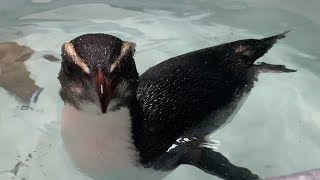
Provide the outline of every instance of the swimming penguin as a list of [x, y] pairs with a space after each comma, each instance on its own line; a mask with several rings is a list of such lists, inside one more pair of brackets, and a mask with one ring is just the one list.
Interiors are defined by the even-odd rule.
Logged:
[[199, 50], [168, 59], [149, 69], [139, 76], [134, 60], [135, 44], [107, 34], [84, 34], [62, 45], [62, 56], [61, 69], [58, 76], [61, 86], [60, 95], [65, 104], [63, 111], [61, 130], [64, 145], [73, 163], [84, 173], [96, 179], [153, 179], [162, 178], [180, 165], [184, 164], [196, 167], [207, 173], [225, 179], [258, 179], [259, 177], [246, 168], [235, 166], [220, 153], [213, 150], [217, 142], [208, 140], [207, 136], [228, 122], [237, 108], [243, 101], [253, 87], [259, 73], [264, 72], [295, 72], [295, 70], [289, 69], [282, 65], [274, 65], [265, 63], [255, 64], [256, 60], [264, 55], [279, 39], [284, 38], [287, 32], [261, 39], [244, 39]]

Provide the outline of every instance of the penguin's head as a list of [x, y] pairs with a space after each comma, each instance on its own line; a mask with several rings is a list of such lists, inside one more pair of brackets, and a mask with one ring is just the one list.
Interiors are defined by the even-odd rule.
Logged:
[[[105, 113], [125, 104], [134, 94], [137, 86], [138, 76], [133, 56], [135, 51], [135, 44], [131, 42], [126, 42], [114, 36], [106, 34], [88, 34], [77, 37], [68, 43], [64, 43], [61, 48], [62, 56], [61, 68], [58, 76], [61, 86], [60, 95], [63, 101], [81, 111], [90, 111], [98, 114]], [[92, 107], [88, 110], [88, 105]]]

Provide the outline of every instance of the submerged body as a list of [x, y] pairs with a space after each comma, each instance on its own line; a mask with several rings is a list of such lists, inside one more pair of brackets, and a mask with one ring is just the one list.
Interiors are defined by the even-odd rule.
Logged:
[[259, 177], [245, 168], [238, 167], [232, 164], [221, 154], [211, 150], [215, 142], [207, 141], [206, 136], [224, 125], [231, 120], [233, 115], [242, 104], [252, 88], [257, 77], [261, 71], [283, 72], [295, 72], [280, 65], [272, 65], [264, 63], [256, 65], [255, 60], [264, 55], [278, 39], [285, 37], [285, 33], [259, 40], [251, 39], [237, 41], [192, 52], [169, 59], [149, 69], [139, 77], [133, 59], [134, 47], [132, 43], [124, 42], [113, 36], [102, 34], [92, 34], [80, 36], [62, 47], [64, 59], [59, 77], [62, 88], [60, 94], [65, 103], [62, 124], [62, 136], [66, 149], [76, 166], [88, 175], [97, 179], [123, 179], [123, 175], [130, 174], [129, 179], [160, 179], [183, 163], [197, 167], [207, 173], [226, 179], [255, 179]]

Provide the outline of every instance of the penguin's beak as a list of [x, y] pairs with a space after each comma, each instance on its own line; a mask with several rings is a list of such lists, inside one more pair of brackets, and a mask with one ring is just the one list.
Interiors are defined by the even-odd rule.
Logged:
[[98, 66], [96, 70], [95, 77], [96, 85], [96, 89], [100, 102], [100, 104], [101, 110], [103, 114], [106, 113], [108, 106], [111, 100], [114, 89], [113, 88], [113, 84], [112, 80], [106, 77], [106, 73], [105, 69], [101, 66]]

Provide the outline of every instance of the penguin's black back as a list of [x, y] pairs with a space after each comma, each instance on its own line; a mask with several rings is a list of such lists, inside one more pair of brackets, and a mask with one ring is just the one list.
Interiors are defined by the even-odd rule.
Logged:
[[199, 128], [208, 128], [212, 127], [212, 131], [224, 122], [214, 117], [206, 118], [216, 111], [226, 108], [235, 101], [235, 97], [239, 95], [249, 84], [253, 85], [252, 66], [255, 60], [260, 57], [268, 51], [280, 36], [273, 36], [272, 41], [267, 38], [260, 40], [249, 39], [237, 41], [192, 52], [169, 59], [151, 68], [140, 76], [137, 92], [137, 102], [131, 106], [133, 138], [135, 145], [139, 151], [142, 163], [147, 163], [158, 157], [168, 149], [178, 138], [187, 133], [192, 133]]

